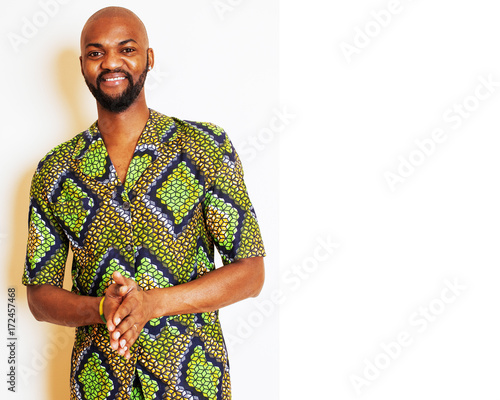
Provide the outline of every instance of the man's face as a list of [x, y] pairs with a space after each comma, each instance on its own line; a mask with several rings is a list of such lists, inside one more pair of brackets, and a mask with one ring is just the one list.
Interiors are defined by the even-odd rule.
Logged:
[[112, 112], [119, 113], [127, 109], [137, 99], [143, 88], [149, 65], [149, 57], [147, 43], [143, 36], [140, 28], [137, 24], [122, 17], [104, 17], [86, 26], [82, 34], [82, 48], [81, 63], [82, 73], [87, 85], [99, 104], [105, 109]]

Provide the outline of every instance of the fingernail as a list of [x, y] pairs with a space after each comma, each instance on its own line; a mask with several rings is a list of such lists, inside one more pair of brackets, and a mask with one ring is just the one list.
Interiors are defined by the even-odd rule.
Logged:
[[121, 347], [125, 349], [126, 351], [126, 348], [124, 347], [126, 343], [126, 340], [124, 339], [123, 338], [120, 342]]
[[119, 325], [119, 324], [121, 320], [120, 318], [116, 318], [115, 321], [115, 325]]

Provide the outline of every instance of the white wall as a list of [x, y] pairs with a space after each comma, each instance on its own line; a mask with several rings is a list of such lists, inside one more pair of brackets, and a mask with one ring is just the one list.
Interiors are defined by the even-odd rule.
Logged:
[[[122, 1], [28, 0], [22, 2], [4, 1], [0, 15], [2, 63], [1, 149], [0, 245], [2, 261], [2, 308], [7, 310], [7, 288], [16, 288], [17, 394], [7, 393], [5, 382], [0, 390], [14, 399], [69, 399], [69, 368], [73, 330], [35, 321], [28, 309], [24, 287], [20, 283], [25, 251], [29, 185], [37, 162], [54, 146], [84, 130], [96, 119], [95, 102], [85, 86], [79, 70], [79, 35], [84, 22], [92, 13], [105, 6], [118, 5], [128, 7], [139, 15], [147, 27], [156, 56], [155, 66], [146, 83], [149, 106], [165, 114], [185, 119], [213, 122], [225, 128], [240, 154], [245, 168], [246, 181], [262, 227], [267, 251], [267, 280], [261, 296], [229, 307], [221, 312], [223, 326], [228, 337], [234, 399], [256, 399], [265, 390], [271, 398], [277, 398], [278, 374], [277, 309], [263, 308], [278, 283], [278, 238], [277, 137], [262, 136], [261, 130], [269, 126], [275, 108], [279, 109], [278, 86], [278, 2], [260, 0], [236, 6], [227, 2], [195, 1]], [[6, 382], [8, 363], [8, 349], [2, 344], [0, 348], [0, 370]], [[0, 328], [7, 343], [7, 312], [0, 319]], [[70, 288], [70, 280], [67, 274], [64, 287]]]
[[[297, 288], [280, 310], [282, 333], [293, 321], [299, 328], [280, 335], [281, 399], [368, 399], [385, 400], [498, 398], [498, 378], [500, 374], [500, 267], [500, 110], [500, 6], [497, 1], [432, 0], [338, 0], [334, 1], [280, 1], [280, 77], [282, 102], [297, 111], [297, 119], [280, 139], [280, 198], [290, 200], [280, 203], [280, 233], [282, 274], [295, 264], [304, 277], [292, 282], [292, 275], [283, 276], [283, 290]], [[314, 266], [314, 250], [318, 239], [329, 236], [340, 244], [332, 255]], [[387, 171], [400, 175], [401, 182], [392, 191], [384, 176]], [[445, 134], [433, 146], [428, 140], [437, 128]], [[415, 141], [426, 141], [428, 155], [421, 155]], [[350, 64], [340, 46], [351, 49]], [[357, 375], [360, 396], [350, 380]], [[401, 158], [418, 165], [403, 168]], [[446, 287], [457, 282], [456, 295]], [[484, 85], [489, 78], [495, 83]]]
[[[213, 1], [178, 1], [155, 2], [155, 9], [143, 2], [125, 3], [142, 17], [149, 29], [160, 69], [169, 73], [149, 90], [150, 105], [165, 113], [190, 119], [211, 120], [226, 128], [241, 152], [251, 193], [266, 235], [268, 280], [262, 297], [224, 309], [226, 332], [251, 336], [233, 345], [231, 361], [235, 399], [276, 399], [278, 366], [280, 399], [381, 399], [493, 398], [498, 392], [496, 383], [500, 372], [499, 274], [500, 207], [499, 113], [500, 99], [499, 5], [491, 0], [444, 0], [280, 1], [280, 101], [276, 100], [276, 2], [225, 0], [216, 3], [229, 5], [222, 19], [216, 14]], [[31, 320], [19, 279], [24, 250], [28, 185], [32, 170], [44, 151], [84, 128], [95, 118], [93, 102], [79, 76], [76, 58], [79, 29], [90, 13], [107, 2], [69, 2], [16, 54], [5, 35], [19, 31], [23, 17], [30, 18], [41, 9], [36, 1], [7, 2], [1, 16], [3, 60], [3, 145], [0, 235], [5, 286], [18, 287], [19, 362], [29, 366], [35, 353], [47, 348], [61, 330]], [[56, 349], [50, 363], [27, 384], [19, 385], [19, 398], [66, 398], [57, 377], [67, 366], [69, 348]], [[275, 106], [293, 115], [282, 131], [263, 131], [271, 124]], [[276, 295], [280, 301], [279, 361], [276, 340]], [[280, 259], [278, 265], [276, 220], [279, 215]], [[418, 146], [426, 145], [427, 155]]]

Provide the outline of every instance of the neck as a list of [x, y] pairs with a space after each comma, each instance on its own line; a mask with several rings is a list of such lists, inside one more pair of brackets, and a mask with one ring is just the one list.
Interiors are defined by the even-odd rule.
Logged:
[[149, 117], [149, 110], [146, 104], [144, 92], [141, 93], [134, 103], [127, 109], [120, 113], [111, 112], [105, 109], [97, 102], [98, 118], [98, 126], [105, 143], [137, 141], [144, 128]]

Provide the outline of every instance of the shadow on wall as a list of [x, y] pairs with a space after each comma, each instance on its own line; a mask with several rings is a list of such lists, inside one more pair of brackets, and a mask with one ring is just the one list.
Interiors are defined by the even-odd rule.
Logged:
[[83, 106], [85, 100], [92, 98], [92, 96], [85, 85], [83, 77], [81, 73], [79, 58], [80, 54], [75, 48], [63, 49], [57, 59], [54, 69], [56, 74], [60, 92], [68, 108], [60, 111], [67, 113], [71, 116], [71, 123], [68, 127], [68, 133], [64, 133], [67, 141], [78, 133], [87, 128], [93, 121], [89, 121]]
[[[27, 378], [47, 382], [45, 395], [40, 395], [39, 399], [68, 399], [70, 395], [69, 384], [71, 365], [71, 354], [74, 338], [74, 328], [70, 328], [41, 322], [33, 324], [41, 324], [38, 331], [44, 336], [43, 344], [32, 353], [31, 365], [23, 366], [36, 377]], [[62, 49], [52, 69], [55, 75], [52, 79], [58, 84], [53, 87], [60, 95], [66, 108], [60, 110], [61, 115], [65, 115], [64, 120], [70, 121], [64, 132], [57, 133], [62, 142], [70, 139], [78, 133], [89, 126], [92, 121], [86, 120], [84, 111], [82, 106], [84, 97], [90, 94], [83, 92], [84, 86], [79, 64], [79, 54], [75, 48], [70, 49]], [[29, 196], [29, 190], [33, 173], [33, 165], [29, 165], [18, 186], [18, 190], [14, 194], [15, 206], [11, 214], [11, 221], [10, 231], [13, 236], [13, 244], [10, 250], [10, 263], [13, 267], [9, 270], [7, 280], [18, 288], [18, 305], [27, 307], [26, 291], [20, 282], [26, 249]], [[70, 252], [66, 266], [64, 288], [70, 290], [72, 285], [71, 270], [71, 262], [72, 256]], [[18, 385], [28, 384], [23, 381], [23, 376], [18, 376]], [[50, 126], [41, 127], [41, 131], [50, 132]], [[41, 149], [41, 157], [51, 149]], [[41, 373], [45, 379], [36, 379]]]

